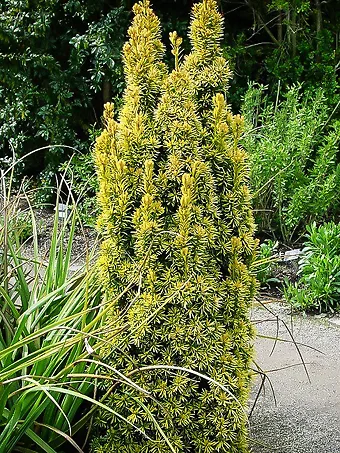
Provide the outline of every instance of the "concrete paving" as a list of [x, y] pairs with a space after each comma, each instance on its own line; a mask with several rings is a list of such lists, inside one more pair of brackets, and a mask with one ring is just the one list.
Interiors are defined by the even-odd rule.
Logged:
[[[296, 347], [291, 341], [290, 336], [282, 321], [279, 322], [279, 337], [289, 342], [278, 341], [272, 354], [271, 353], [275, 341], [264, 337], [276, 336], [277, 323], [274, 316], [262, 308], [255, 308], [252, 316], [260, 335], [256, 342], [256, 363], [263, 371], [276, 370], [268, 373], [275, 392], [276, 404], [269, 383], [265, 383], [265, 391], [261, 392], [251, 417], [251, 444], [253, 453], [340, 453], [340, 326], [337, 318], [331, 320], [323, 317], [296, 315], [291, 318], [288, 307], [276, 302], [267, 305], [270, 310], [275, 312], [286, 324], [288, 328], [292, 328], [295, 341], [312, 347], [298, 346], [306, 364], [310, 378], [309, 382]], [[262, 382], [258, 377], [253, 384], [252, 401], [253, 403]]]

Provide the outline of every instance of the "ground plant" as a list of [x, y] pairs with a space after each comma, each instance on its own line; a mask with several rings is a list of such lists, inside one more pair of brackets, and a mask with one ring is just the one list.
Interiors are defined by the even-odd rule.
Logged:
[[[112, 323], [120, 313], [127, 313], [129, 329], [119, 351], [108, 333], [107, 340], [110, 344], [100, 352], [127, 374], [135, 369], [134, 381], [152, 394], [136, 401], [136, 393], [122, 385], [114, 391], [106, 401], [110, 406], [121, 409], [124, 415], [147, 433], [147, 438], [103, 411], [97, 417], [90, 451], [151, 452], [248, 452], [246, 407], [250, 380], [253, 332], [248, 313], [257, 284], [251, 270], [255, 255], [254, 223], [248, 186], [249, 175], [246, 154], [239, 144], [243, 126], [243, 118], [230, 112], [224, 96], [231, 73], [220, 46], [223, 22], [215, 0], [205, 0], [194, 5], [190, 29], [191, 53], [183, 59], [181, 51], [181, 39], [175, 31], [169, 35], [176, 68], [169, 73], [162, 60], [164, 52], [159, 21], [152, 11], [148, 0], [144, 0], [133, 7], [135, 16], [129, 31], [129, 40], [124, 47], [124, 67], [127, 86], [122, 108], [116, 118], [112, 103], [105, 106], [105, 129], [96, 142], [95, 156], [100, 188], [99, 197], [101, 212], [98, 223], [103, 239], [99, 264], [101, 281], [106, 291], [106, 299], [110, 300], [132, 281], [133, 285], [108, 316]], [[223, 389], [190, 375], [188, 368], [208, 375], [223, 385]], [[155, 423], [166, 433], [169, 443], [155, 429]], [[149, 371], [140, 375], [137, 369]]]
[[278, 258], [278, 241], [274, 241], [270, 239], [266, 239], [261, 243], [259, 247], [256, 261], [254, 264], [254, 268], [256, 271], [256, 277], [259, 282], [262, 286], [268, 286], [272, 284], [279, 283], [279, 279], [275, 278], [274, 273], [276, 265]]
[[340, 225], [333, 222], [329, 222], [318, 226], [314, 223], [307, 227], [306, 241], [303, 250], [303, 254], [299, 262], [299, 280], [294, 284], [289, 283], [285, 290], [285, 297], [294, 307], [303, 310], [314, 310], [330, 312], [339, 311], [340, 307]]

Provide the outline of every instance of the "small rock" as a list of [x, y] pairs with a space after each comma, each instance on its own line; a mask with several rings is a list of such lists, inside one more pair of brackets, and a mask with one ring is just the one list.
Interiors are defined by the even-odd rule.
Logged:
[[75, 273], [83, 269], [84, 269], [84, 265], [82, 264], [71, 264], [69, 269], [71, 273]]
[[59, 219], [66, 219], [68, 216], [69, 212], [69, 206], [65, 204], [61, 203], [59, 203], [57, 207], [56, 206], [55, 211], [58, 210], [58, 215]]
[[335, 325], [335, 326], [340, 327], [340, 317], [336, 316], [336, 317], [329, 318], [329, 320], [330, 324]]
[[302, 254], [302, 250], [300, 249], [294, 249], [285, 252], [283, 261], [288, 262], [286, 261], [291, 261], [299, 259], [300, 255]]

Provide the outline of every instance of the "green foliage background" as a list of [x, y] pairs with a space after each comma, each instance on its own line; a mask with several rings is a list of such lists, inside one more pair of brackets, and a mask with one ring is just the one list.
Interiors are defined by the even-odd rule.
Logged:
[[[14, 153], [19, 157], [41, 146], [60, 144], [73, 146], [81, 151], [88, 151], [92, 126], [99, 126], [103, 103], [121, 97], [124, 87], [121, 54], [133, 1], [101, 0], [94, 2], [87, 0], [3, 0], [0, 6], [0, 157], [2, 166], [6, 166]], [[249, 80], [270, 85], [269, 96], [275, 96], [277, 83], [279, 79], [284, 90], [293, 83], [303, 82], [305, 89], [315, 89], [322, 85], [328, 103], [334, 105], [337, 101], [339, 60], [338, 39], [340, 13], [337, 0], [326, 2], [302, 0], [257, 1], [236, 5], [225, 0], [218, 2], [226, 24], [223, 40], [224, 53], [234, 72], [228, 99], [238, 111]], [[174, 29], [185, 37], [192, 1], [158, 0], [155, 9], [161, 19], [165, 36]], [[44, 170], [43, 179], [48, 181], [69, 152], [61, 147], [42, 151], [17, 168], [18, 174], [36, 174]], [[184, 40], [184, 48], [188, 49], [188, 41]]]
[[[103, 97], [120, 96], [123, 89], [121, 66], [121, 52], [128, 16], [123, 7], [114, 4], [108, 5], [103, 0], [98, 2], [71, 0], [64, 2], [57, 0], [48, 1], [4, 0], [0, 6], [0, 153], [1, 158], [12, 157], [13, 153], [20, 157], [36, 148], [55, 144], [72, 146], [80, 150], [87, 151], [91, 125], [97, 121], [97, 111], [102, 109]], [[25, 160], [16, 173], [36, 174], [41, 171], [45, 171], [45, 178], [54, 173], [59, 165], [66, 158], [67, 150], [53, 147]]]

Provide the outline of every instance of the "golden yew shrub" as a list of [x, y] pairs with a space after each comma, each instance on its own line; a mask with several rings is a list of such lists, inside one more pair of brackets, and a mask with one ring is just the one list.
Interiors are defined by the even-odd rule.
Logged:
[[[241, 453], [247, 451], [246, 407], [249, 388], [253, 333], [249, 317], [249, 309], [257, 285], [251, 271], [256, 245], [248, 184], [249, 174], [246, 155], [239, 143], [243, 125], [242, 117], [232, 115], [225, 98], [230, 72], [220, 47], [223, 25], [215, 0], [204, 0], [193, 7], [190, 31], [192, 52], [181, 61], [181, 38], [174, 32], [170, 36], [176, 67], [171, 73], [162, 61], [164, 52], [159, 21], [151, 9], [149, 0], [144, 0], [134, 6], [134, 18], [124, 50], [126, 88], [123, 106], [116, 118], [112, 104], [105, 105], [105, 127], [95, 146], [95, 161], [100, 184], [99, 199], [101, 214], [97, 222], [103, 238], [99, 263], [107, 300], [112, 300], [126, 288], [110, 315], [110, 322], [125, 316], [129, 327], [118, 344], [106, 334], [106, 345], [101, 353], [111, 365], [133, 378], [134, 382], [150, 392], [150, 396], [141, 394], [122, 383], [111, 392], [105, 402], [145, 433], [103, 411], [96, 417], [91, 452], [148, 453], [180, 452], [211, 453], [216, 452]], [[160, 369], [159, 364], [192, 369], [211, 377], [223, 385], [226, 390], [182, 370]], [[166, 435], [174, 450], [169, 447], [161, 432]]]

